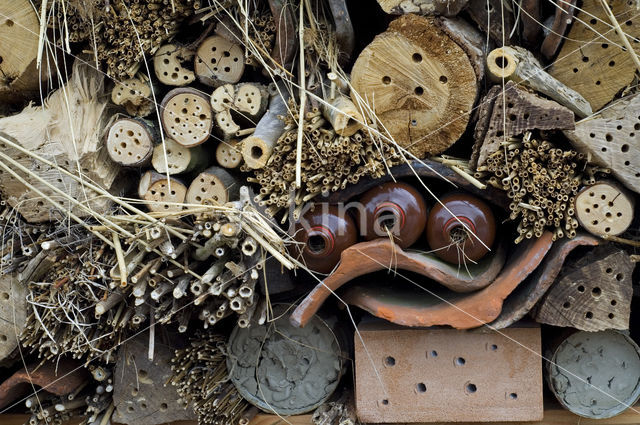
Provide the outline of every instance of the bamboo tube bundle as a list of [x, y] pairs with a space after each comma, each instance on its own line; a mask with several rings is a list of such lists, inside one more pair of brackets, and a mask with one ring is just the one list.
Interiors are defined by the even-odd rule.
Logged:
[[[286, 117], [284, 122], [288, 130], [279, 138], [265, 167], [254, 170], [254, 177], [247, 180], [260, 185], [260, 192], [254, 200], [266, 208], [267, 213], [274, 215], [285, 208], [295, 204], [294, 219], [298, 216], [303, 204], [320, 194], [345, 189], [347, 185], [357, 183], [362, 176], [381, 177], [386, 173], [386, 168], [400, 163], [401, 159], [396, 149], [388, 144], [374, 142], [368, 132], [357, 131], [350, 136], [339, 136], [329, 121], [325, 120], [320, 111], [314, 111], [307, 114], [303, 135], [301, 174], [302, 187], [291, 193], [296, 172], [297, 114]], [[295, 111], [295, 105], [290, 101], [290, 108]]]
[[574, 238], [579, 223], [575, 216], [575, 199], [586, 178], [593, 178], [597, 169], [587, 163], [582, 154], [572, 150], [567, 151], [557, 148], [548, 141], [539, 141], [531, 138], [531, 133], [526, 133], [522, 140], [514, 138], [504, 143], [503, 147], [489, 156], [485, 166], [480, 167], [476, 175], [480, 177], [488, 177], [488, 183], [506, 191], [511, 201], [510, 208], [510, 220], [519, 220], [517, 229], [519, 234], [515, 241], [518, 243], [525, 239], [542, 236], [545, 229], [551, 228], [554, 232], [554, 240], [564, 237]]
[[208, 425], [220, 425], [244, 423], [242, 419], [246, 416], [245, 412], [251, 410], [255, 414], [249, 403], [240, 396], [235, 387], [227, 378], [226, 356], [223, 349], [226, 343], [226, 337], [217, 334], [198, 332], [191, 340], [187, 348], [176, 351], [172, 361], [172, 368], [173, 374], [169, 381], [172, 385], [176, 386], [179, 396], [193, 407], [198, 415], [198, 423]]

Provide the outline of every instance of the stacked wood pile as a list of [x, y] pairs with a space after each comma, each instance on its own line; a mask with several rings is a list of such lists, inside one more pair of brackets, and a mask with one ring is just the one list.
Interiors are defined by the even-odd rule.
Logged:
[[[240, 0], [0, 1], [0, 225], [0, 363], [8, 372], [0, 381], [0, 410], [25, 411], [29, 425], [56, 425], [80, 416], [83, 424], [102, 425], [118, 422], [152, 425], [180, 420], [197, 420], [199, 424], [249, 424], [260, 411], [284, 416], [314, 412], [312, 422], [325, 425], [410, 420], [420, 422], [542, 420], [544, 379], [558, 402], [576, 415], [600, 419], [620, 414], [640, 397], [640, 351], [634, 326], [640, 242], [636, 215], [640, 180], [639, 26], [634, 1], [612, 0], [555, 3], [464, 0], [369, 0], [241, 1]], [[481, 327], [489, 331], [471, 334], [463, 330]]]

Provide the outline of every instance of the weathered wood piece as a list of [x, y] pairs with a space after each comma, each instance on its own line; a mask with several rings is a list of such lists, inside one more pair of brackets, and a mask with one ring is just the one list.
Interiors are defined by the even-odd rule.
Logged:
[[277, 27], [275, 43], [272, 50], [271, 55], [279, 65], [288, 68], [298, 50], [298, 43], [296, 26], [293, 14], [293, 8], [291, 4], [284, 0], [268, 0], [269, 6]]
[[219, 35], [208, 37], [201, 43], [196, 52], [194, 64], [195, 73], [199, 81], [207, 85], [216, 87], [223, 84], [232, 83], [237, 83], [243, 74], [245, 65], [243, 48], [240, 45], [226, 38]]
[[186, 147], [192, 147], [203, 143], [209, 138], [213, 124], [213, 112], [209, 103], [209, 99], [202, 93], [192, 88], [176, 88], [167, 93], [161, 104], [161, 120], [166, 135], [182, 145]]
[[258, 121], [265, 113], [269, 99], [268, 91], [264, 85], [257, 83], [242, 83], [235, 86], [231, 84], [226, 84], [217, 88], [212, 94], [210, 100], [211, 106], [216, 115], [216, 130], [223, 136], [224, 140], [230, 140], [233, 138], [240, 137], [242, 133], [248, 134], [254, 132], [249, 129], [247, 133], [241, 127], [238, 123], [250, 123], [251, 126], [255, 127]]
[[242, 142], [236, 139], [234, 140], [220, 142], [216, 149], [216, 160], [219, 165], [226, 168], [235, 168], [239, 167], [243, 159], [241, 150], [242, 146]]
[[151, 162], [154, 168], [158, 173], [165, 174], [175, 174], [186, 173], [206, 167], [207, 159], [205, 151], [199, 146], [188, 148], [166, 137], [164, 145], [160, 143], [153, 148], [153, 152]]
[[640, 145], [637, 141], [637, 137], [640, 133], [640, 95], [636, 94], [619, 100], [611, 106], [589, 118], [578, 122], [574, 131], [564, 132], [576, 149], [591, 157], [591, 162], [604, 167], [610, 168], [613, 175], [617, 180], [636, 193], [640, 193]]
[[[108, 190], [117, 191], [116, 177], [120, 168], [111, 160], [104, 146], [102, 135], [109, 118], [106, 112], [107, 102], [103, 76], [89, 66], [75, 62], [72, 74], [65, 88], [54, 91], [48, 98], [45, 106], [28, 106], [21, 113], [0, 119], [0, 135], [64, 168], [73, 173], [80, 173], [95, 184]], [[51, 198], [58, 205], [52, 205], [4, 169], [0, 175], [0, 188], [4, 199], [28, 221], [35, 222], [49, 221], [52, 217], [50, 213], [58, 208], [65, 211], [70, 211], [80, 217], [89, 215], [86, 210], [77, 206], [42, 182], [11, 167], [16, 172], [31, 185]], [[72, 178], [61, 173], [54, 167], [36, 161], [29, 155], [0, 142], [1, 151], [24, 166], [37, 172], [38, 176], [74, 198], [84, 203], [98, 214], [105, 213], [111, 205], [111, 200], [104, 196], [96, 196], [96, 193]]]
[[148, 165], [151, 160], [154, 147], [154, 133], [149, 124], [141, 120], [126, 118], [121, 118], [114, 121], [110, 127], [106, 135], [105, 146], [110, 157], [113, 161], [123, 166], [139, 167]]
[[[436, 297], [432, 291], [425, 291], [409, 288], [390, 287], [387, 282], [372, 282], [368, 285], [351, 285], [344, 294], [342, 299], [349, 303], [364, 309], [374, 315], [404, 326], [425, 326], [448, 325], [458, 329], [467, 329], [480, 326], [493, 320], [499, 315], [503, 301], [542, 261], [552, 244], [552, 232], [545, 232], [541, 238], [527, 240], [517, 248], [504, 267], [491, 284], [480, 290], [464, 295], [450, 291], [438, 292]], [[308, 296], [300, 304], [291, 317], [292, 323], [303, 327], [319, 308], [324, 299]], [[317, 286], [312, 294], [322, 294]]]
[[441, 18], [437, 20], [438, 26], [463, 49], [467, 54], [476, 73], [478, 82], [483, 80], [485, 73], [485, 59], [488, 47], [484, 35], [474, 26], [464, 19], [457, 17]]
[[346, 0], [330, 0], [328, 1], [335, 28], [335, 35], [339, 53], [338, 62], [343, 66], [347, 64], [350, 59], [355, 46], [355, 38], [353, 26], [350, 18]]
[[[629, 52], [624, 50], [619, 37], [616, 33], [607, 14], [599, 0], [589, 0], [583, 2], [574, 22], [558, 55], [562, 59], [555, 62], [549, 71], [552, 76], [579, 93], [590, 103], [593, 111], [598, 111], [609, 102], [625, 87], [631, 84], [637, 71]], [[627, 0], [614, 0], [609, 2], [611, 9], [624, 31], [626, 37], [630, 37], [635, 51], [640, 54], [639, 44], [640, 27], [633, 18], [637, 18], [636, 4]]]
[[177, 179], [160, 174], [154, 171], [148, 171], [141, 176], [138, 188], [138, 194], [150, 211], [159, 212], [175, 212], [183, 210], [183, 206], [179, 205], [185, 201], [187, 191], [187, 187]]
[[573, 250], [580, 246], [597, 246], [600, 240], [596, 238], [583, 233], [579, 233], [573, 240], [565, 238], [555, 242], [541, 265], [505, 299], [502, 310], [497, 318], [488, 325], [491, 329], [501, 329], [509, 327], [524, 317], [535, 305], [555, 281], [563, 266], [566, 258]]
[[467, 9], [469, 15], [475, 23], [484, 33], [488, 33], [489, 37], [498, 45], [509, 45], [513, 43], [509, 36], [513, 32], [514, 21], [514, 17], [512, 12], [503, 6], [500, 0], [470, 0]]
[[267, 163], [280, 136], [284, 133], [285, 127], [284, 121], [280, 118], [285, 116], [288, 112], [287, 102], [288, 100], [288, 93], [284, 87], [281, 87], [271, 98], [269, 104], [269, 109], [259, 121], [253, 134], [242, 141], [242, 155], [247, 166], [254, 169], [263, 168]]
[[495, 82], [501, 82], [504, 78], [526, 86], [545, 95], [573, 111], [577, 116], [582, 118], [592, 114], [592, 108], [582, 95], [544, 71], [542, 66], [532, 54], [524, 48], [515, 46], [510, 47], [506, 46], [492, 50], [487, 57], [488, 76]]
[[531, 130], [552, 130], [571, 129], [575, 128], [573, 112], [553, 101], [542, 98], [520, 87], [514, 81], [508, 81], [505, 85], [503, 91], [501, 86], [492, 87], [480, 104], [479, 118], [474, 131], [475, 142], [470, 162], [470, 166], [474, 168], [483, 165], [491, 154], [498, 150], [503, 142]]
[[26, 325], [27, 308], [26, 293], [26, 286], [19, 281], [15, 273], [0, 275], [0, 363], [12, 354], [18, 345], [18, 339]]
[[469, 0], [456, 0], [452, 1], [442, 0], [377, 0], [380, 7], [388, 14], [398, 15], [412, 13], [423, 15], [434, 15], [455, 16], [466, 6]]
[[362, 124], [364, 120], [362, 116], [350, 99], [342, 95], [338, 95], [334, 98], [328, 100], [328, 105], [323, 106], [323, 115], [332, 126], [337, 134], [348, 137], [353, 135], [362, 128]]
[[111, 94], [112, 103], [124, 107], [129, 115], [136, 117], [143, 117], [148, 115], [156, 109], [153, 102], [151, 85], [148, 79], [142, 79], [145, 77], [134, 77], [120, 82], [116, 82]]
[[568, 336], [558, 336], [557, 340], [544, 350], [546, 359], [545, 368], [547, 383], [559, 402], [566, 408], [575, 414], [586, 418], [603, 419], [618, 415], [634, 404], [640, 395], [640, 349], [632, 339], [621, 332], [611, 330], [599, 332], [576, 332]]
[[438, 24], [436, 20], [411, 14], [401, 16], [391, 23], [387, 31], [377, 36], [362, 52], [354, 64], [351, 74], [353, 89], [351, 96], [355, 104], [368, 102], [391, 137], [400, 145], [419, 158], [440, 153], [456, 142], [465, 130], [477, 92], [477, 77], [468, 54]]
[[241, 183], [225, 169], [213, 165], [201, 173], [196, 177], [190, 185], [186, 195], [186, 202], [192, 204], [202, 204], [208, 201], [213, 201], [218, 204], [222, 205], [230, 201], [237, 200]]
[[573, 263], [566, 266], [554, 284], [539, 303], [534, 316], [538, 322], [561, 327], [570, 327], [591, 332], [609, 329], [628, 330], [631, 302], [633, 293], [632, 282], [633, 265], [625, 251], [609, 246], [602, 246], [597, 248]]
[[553, 23], [540, 48], [541, 54], [547, 59], [552, 59], [557, 52], [565, 38], [565, 34], [569, 26], [573, 21], [574, 14], [577, 7], [575, 7], [577, 0], [569, 0], [556, 4], [555, 14]]
[[480, 421], [532, 421], [542, 419], [543, 413], [541, 338], [539, 327], [516, 327], [497, 332], [467, 332], [449, 329], [409, 329], [384, 323], [371, 322], [358, 326], [359, 333], [355, 338], [355, 392], [358, 417], [363, 423], [404, 423], [445, 421], [466, 423]]
[[613, 181], [600, 181], [595, 184], [584, 188], [576, 197], [575, 202], [576, 217], [582, 227], [596, 236], [609, 235], [615, 236], [624, 232], [631, 224], [634, 218], [635, 199], [629, 192]]
[[525, 0], [521, 3], [520, 18], [522, 21], [522, 38], [525, 45], [530, 48], [537, 46], [542, 32], [540, 0]]
[[197, 419], [195, 411], [180, 398], [174, 385], [164, 385], [172, 377], [171, 360], [175, 352], [169, 345], [156, 343], [152, 362], [148, 357], [149, 336], [145, 332], [138, 336], [126, 342], [118, 351], [117, 361], [113, 375], [114, 379], [113, 401], [115, 406], [115, 410], [112, 421], [122, 423], [134, 423], [138, 425], [155, 425], [176, 421]]
[[158, 49], [153, 58], [154, 68], [155, 75], [162, 84], [173, 86], [184, 86], [192, 83], [195, 79], [195, 75], [194, 71], [190, 69], [195, 52], [186, 47], [175, 44], [166, 44]]
[[41, 81], [46, 87], [46, 82], [49, 75], [48, 70], [55, 69], [55, 65], [51, 59], [46, 44], [43, 52], [41, 69], [37, 69], [37, 59], [40, 27], [39, 18], [36, 11], [28, 0], [17, 0], [8, 2], [3, 2], [0, 6], [0, 102], [17, 103], [21, 101], [39, 96]]

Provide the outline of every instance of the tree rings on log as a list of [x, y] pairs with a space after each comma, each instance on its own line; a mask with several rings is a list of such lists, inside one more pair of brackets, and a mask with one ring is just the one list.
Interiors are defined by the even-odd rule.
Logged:
[[213, 166], [199, 174], [193, 181], [189, 187], [186, 197], [187, 203], [192, 204], [204, 204], [209, 200], [221, 205], [238, 198], [240, 183], [227, 171], [219, 167]]
[[242, 159], [242, 155], [241, 151], [242, 145], [240, 141], [236, 140], [227, 141], [221, 141], [216, 149], [216, 157], [217, 163], [221, 166], [225, 168], [236, 168], [241, 165]]
[[205, 39], [198, 48], [196, 53], [194, 69], [197, 76], [201, 82], [210, 86], [217, 86], [228, 83], [237, 83], [240, 79], [244, 71], [245, 62], [244, 59], [244, 52], [241, 46], [219, 35], [215, 35]]
[[466, 128], [471, 110], [477, 94], [477, 77], [467, 53], [439, 27], [435, 20], [414, 15], [404, 15], [392, 22], [386, 32], [379, 35], [365, 48], [356, 61], [351, 73], [354, 90], [351, 95], [356, 105], [363, 100], [368, 101], [381, 122], [396, 142], [420, 158], [440, 153], [457, 141]]
[[155, 75], [161, 83], [171, 86], [183, 86], [192, 83], [195, 79], [195, 73], [184, 65], [192, 63], [195, 52], [192, 51], [185, 47], [174, 44], [168, 44], [159, 48], [154, 57], [154, 67]]
[[[593, 111], [599, 110], [608, 103], [624, 88], [633, 82], [637, 70], [630, 54], [622, 44], [620, 37], [612, 27], [611, 22], [600, 1], [584, 1], [568, 34], [558, 55], [563, 60], [557, 60], [548, 71], [551, 75], [582, 95], [590, 104]], [[613, 0], [608, 2], [613, 13], [635, 50], [639, 52], [637, 40], [640, 36], [640, 26], [635, 2], [626, 0]]]
[[142, 175], [139, 183], [138, 190], [139, 197], [145, 201], [145, 205], [153, 212], [178, 212], [184, 209], [181, 204], [185, 201], [187, 190], [186, 186], [174, 178], [169, 177], [169, 179], [164, 175], [152, 171], [148, 171]]
[[617, 331], [603, 331], [598, 333], [586, 332], [576, 332], [548, 350], [546, 367], [549, 386], [560, 403], [570, 411], [580, 416], [596, 419], [610, 418], [619, 414], [634, 404], [640, 395], [640, 349], [631, 338]]
[[633, 295], [632, 276], [634, 265], [625, 251], [606, 244], [605, 246], [597, 247], [589, 253], [572, 264], [566, 265], [561, 275], [539, 303], [534, 315], [537, 322], [562, 327], [571, 327], [591, 332], [609, 329], [628, 330], [632, 295]]
[[206, 141], [210, 135], [213, 123], [213, 112], [209, 103], [209, 99], [197, 90], [190, 88], [177, 88], [170, 91], [165, 97], [162, 102], [161, 109], [161, 120], [166, 134], [178, 143], [184, 146], [189, 147], [198, 145]]
[[153, 138], [152, 134], [144, 123], [140, 121], [128, 118], [123, 118], [115, 121], [111, 126], [107, 134], [106, 143], [106, 147], [109, 155], [112, 160], [120, 165], [136, 167], [147, 165], [151, 157], [153, 150]]
[[168, 138], [164, 142], [164, 146], [161, 142], [155, 146], [153, 150], [152, 161], [152, 165], [157, 172], [163, 174], [178, 174], [192, 171], [204, 164], [206, 165], [206, 158], [203, 149], [199, 146], [188, 148]]
[[581, 226], [591, 233], [597, 236], [610, 235], [618, 235], [624, 232], [632, 223], [634, 216], [634, 208], [635, 204], [633, 196], [628, 192], [615, 183], [608, 181], [602, 181], [593, 185], [585, 187], [576, 197], [575, 202], [575, 214]]

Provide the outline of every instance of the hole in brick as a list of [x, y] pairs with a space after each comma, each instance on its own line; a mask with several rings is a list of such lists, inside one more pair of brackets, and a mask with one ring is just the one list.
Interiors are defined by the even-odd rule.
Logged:
[[387, 356], [385, 359], [385, 364], [388, 366], [393, 366], [397, 363], [396, 362], [395, 358], [391, 356]]
[[592, 295], [595, 297], [599, 297], [601, 294], [601, 289], [598, 287], [594, 287], [592, 290]]
[[475, 384], [471, 383], [467, 383], [465, 387], [465, 392], [468, 394], [472, 394], [476, 392], [477, 390], [477, 388]]
[[459, 366], [461, 366], [465, 365], [466, 361], [465, 359], [461, 357], [457, 357], [455, 360], [455, 364]]
[[416, 387], [416, 390], [421, 393], [422, 393], [426, 392], [426, 385], [423, 383], [418, 383]]
[[593, 313], [589, 311], [585, 313], [585, 318], [588, 319], [592, 319], [593, 317]]

